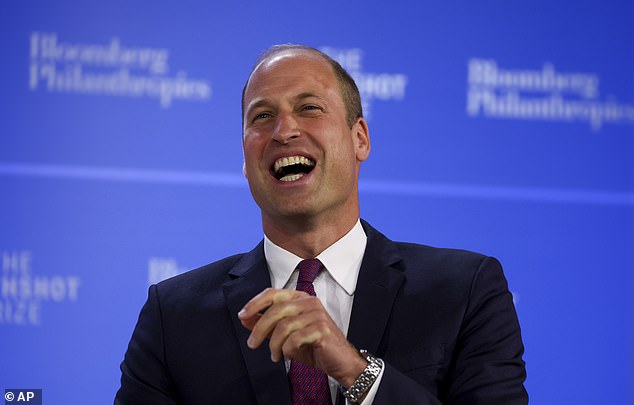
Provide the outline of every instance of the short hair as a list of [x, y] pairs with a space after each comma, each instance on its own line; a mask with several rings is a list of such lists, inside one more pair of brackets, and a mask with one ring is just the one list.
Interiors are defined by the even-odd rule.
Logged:
[[351, 129], [358, 119], [363, 117], [362, 107], [360, 94], [357, 86], [354, 80], [348, 72], [335, 60], [323, 52], [315, 48], [309, 46], [291, 43], [287, 44], [274, 45], [263, 52], [259, 57], [253, 67], [243, 88], [241, 101], [242, 107], [242, 115], [244, 118], [244, 99], [249, 80], [259, 65], [267, 59], [279, 53], [290, 50], [301, 50], [316, 54], [327, 62], [332, 68], [339, 87], [340, 93], [346, 109], [346, 120]]

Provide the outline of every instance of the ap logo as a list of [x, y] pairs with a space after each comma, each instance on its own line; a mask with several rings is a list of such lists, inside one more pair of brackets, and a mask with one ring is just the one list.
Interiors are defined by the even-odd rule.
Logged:
[[5, 389], [5, 405], [12, 404], [23, 404], [21, 403], [32, 405], [42, 405], [42, 389]]

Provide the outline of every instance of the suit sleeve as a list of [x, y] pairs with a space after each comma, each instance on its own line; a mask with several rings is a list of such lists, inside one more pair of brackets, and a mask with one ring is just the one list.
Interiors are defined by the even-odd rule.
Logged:
[[123, 361], [121, 365], [121, 386], [117, 393], [114, 401], [115, 405], [142, 405], [146, 404], [159, 405], [173, 405], [179, 403], [176, 396], [174, 387], [166, 365], [160, 304], [156, 284], [149, 288], [148, 298], [142, 309]]
[[485, 258], [479, 265], [472, 282], [467, 305], [447, 375], [439, 394], [442, 399], [436, 397], [423, 387], [391, 366], [387, 365], [373, 405], [394, 404], [406, 404], [435, 405], [440, 404], [463, 405], [524, 405], [528, 403], [528, 396], [523, 384], [526, 376], [522, 355], [524, 350], [519, 325], [512, 298], [499, 262], [493, 258]]

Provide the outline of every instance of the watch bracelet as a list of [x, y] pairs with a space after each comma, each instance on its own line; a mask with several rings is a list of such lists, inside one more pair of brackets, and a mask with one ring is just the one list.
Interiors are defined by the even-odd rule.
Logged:
[[360, 354], [369, 362], [361, 374], [347, 390], [343, 390], [343, 395], [349, 400], [354, 403], [358, 403], [363, 396], [375, 382], [383, 368], [383, 362], [381, 359], [377, 358], [370, 354], [365, 350], [359, 350]]

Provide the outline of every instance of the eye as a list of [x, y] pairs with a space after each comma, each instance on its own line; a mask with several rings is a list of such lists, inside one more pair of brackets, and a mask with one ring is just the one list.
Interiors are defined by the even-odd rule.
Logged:
[[310, 113], [316, 113], [322, 111], [323, 109], [319, 106], [311, 104], [309, 104], [301, 106], [300, 111]]
[[269, 118], [271, 117], [271, 114], [267, 112], [263, 112], [254, 116], [254, 117], [252, 121], [254, 121]]

